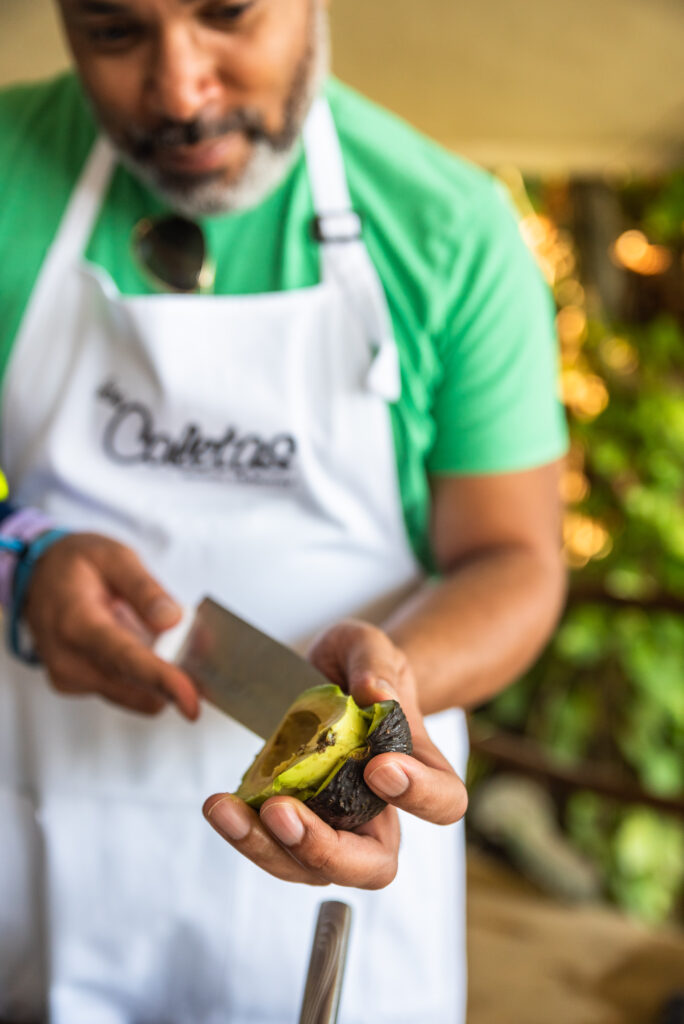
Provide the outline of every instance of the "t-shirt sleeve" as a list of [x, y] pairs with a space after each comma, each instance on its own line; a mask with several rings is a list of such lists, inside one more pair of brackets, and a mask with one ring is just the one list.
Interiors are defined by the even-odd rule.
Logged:
[[65, 74], [49, 81], [0, 89], [0, 256], [2, 260], [0, 275], [0, 384], [36, 279], [50, 243], [55, 233], [74, 183], [94, 138], [94, 123], [74, 74]]
[[450, 271], [450, 291], [454, 297], [445, 329], [437, 342], [443, 372], [434, 399], [435, 442], [428, 459], [428, 471], [438, 474], [471, 474], [517, 471], [538, 466], [557, 459], [567, 450], [567, 426], [559, 398], [557, 341], [552, 296], [532, 255], [524, 242], [513, 210], [501, 187], [492, 184], [465, 220], [472, 228], [458, 240], [458, 251]]

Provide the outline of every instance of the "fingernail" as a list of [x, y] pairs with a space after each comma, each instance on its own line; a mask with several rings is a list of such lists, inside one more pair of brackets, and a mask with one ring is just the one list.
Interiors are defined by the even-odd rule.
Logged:
[[376, 792], [389, 797], [396, 797], [402, 794], [408, 789], [410, 780], [404, 771], [397, 765], [393, 763], [386, 763], [374, 770], [368, 777], [367, 782]]
[[213, 805], [207, 816], [209, 821], [230, 840], [237, 841], [244, 839], [250, 831], [251, 823], [244, 807], [238, 801], [229, 797], [225, 797]]
[[174, 601], [166, 597], [160, 597], [153, 602], [147, 613], [150, 623], [155, 626], [161, 628], [175, 624], [181, 609]]
[[396, 691], [390, 684], [390, 683], [383, 679], [378, 679], [375, 685], [375, 689], [385, 696], [388, 699], [396, 699], [397, 695]]
[[295, 811], [288, 804], [275, 804], [261, 810], [261, 817], [271, 833], [285, 846], [294, 846], [302, 841], [306, 829]]

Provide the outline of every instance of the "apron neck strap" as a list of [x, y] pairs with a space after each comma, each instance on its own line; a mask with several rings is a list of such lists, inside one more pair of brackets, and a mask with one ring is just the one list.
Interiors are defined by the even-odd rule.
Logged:
[[360, 217], [353, 209], [346, 176], [342, 150], [330, 107], [326, 99], [320, 96], [312, 106], [304, 127], [303, 136], [315, 215], [315, 235], [320, 244], [322, 280], [336, 283], [345, 293], [352, 307], [363, 324], [368, 338], [375, 352], [367, 377], [367, 386], [387, 401], [396, 402], [401, 394], [400, 368], [393, 328], [383, 287], [362, 237]]
[[336, 218], [353, 211], [346, 176], [342, 152], [337, 132], [328, 102], [324, 97], [319, 97], [313, 104], [304, 126], [303, 135], [314, 208], [317, 219]]
[[81, 258], [90, 238], [103, 198], [112, 176], [115, 164], [115, 154], [110, 142], [104, 136], [99, 136], [87, 159], [80, 177], [63, 216], [51, 250], [59, 254], [59, 260], [76, 264]]

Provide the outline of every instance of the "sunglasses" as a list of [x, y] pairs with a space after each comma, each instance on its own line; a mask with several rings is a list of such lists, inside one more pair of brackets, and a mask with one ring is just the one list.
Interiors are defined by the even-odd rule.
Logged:
[[192, 221], [178, 215], [169, 215], [159, 218], [141, 220], [134, 228], [132, 238], [132, 249], [138, 263], [145, 275], [158, 290], [170, 291], [180, 293], [207, 293], [213, 288], [215, 273], [215, 266], [209, 257], [205, 238], [200, 226]]

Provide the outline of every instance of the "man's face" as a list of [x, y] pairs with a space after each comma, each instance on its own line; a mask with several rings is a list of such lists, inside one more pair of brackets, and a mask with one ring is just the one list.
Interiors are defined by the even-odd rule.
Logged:
[[82, 80], [102, 124], [127, 164], [178, 208], [192, 215], [234, 209], [258, 201], [282, 177], [290, 162], [306, 114], [327, 70], [326, 24], [322, 0], [59, 0], [70, 45]]

